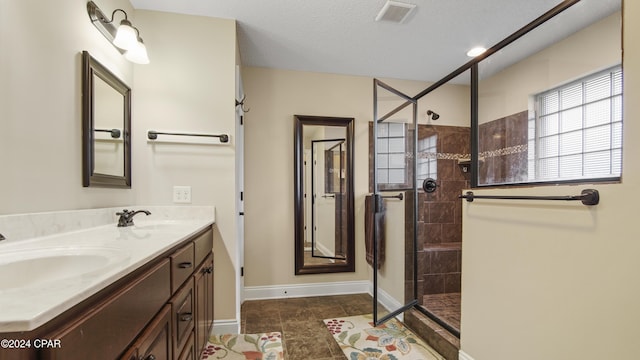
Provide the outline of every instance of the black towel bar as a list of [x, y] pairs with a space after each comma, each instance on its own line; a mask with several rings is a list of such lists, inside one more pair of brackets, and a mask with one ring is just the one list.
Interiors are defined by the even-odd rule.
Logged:
[[151, 130], [149, 131], [148, 132], [148, 139], [153, 140], [157, 139], [158, 135], [169, 135], [184, 136], [207, 137], [215, 137], [219, 138], [220, 142], [223, 143], [227, 143], [229, 140], [229, 136], [225, 134], [216, 135], [212, 134], [203, 134], [183, 133], [161, 132]]
[[580, 195], [558, 196], [512, 196], [490, 195], [475, 195], [472, 191], [468, 191], [465, 195], [459, 195], [458, 198], [463, 198], [467, 200], [467, 202], [472, 202], [476, 199], [497, 199], [520, 200], [544, 200], [581, 201], [585, 205], [597, 205], [599, 202], [599, 192], [594, 189], [583, 189]]
[[118, 139], [116, 138], [120, 138], [121, 134], [121, 131], [118, 129], [97, 129], [97, 128], [93, 130], [96, 132], [105, 132], [110, 133], [111, 138]]

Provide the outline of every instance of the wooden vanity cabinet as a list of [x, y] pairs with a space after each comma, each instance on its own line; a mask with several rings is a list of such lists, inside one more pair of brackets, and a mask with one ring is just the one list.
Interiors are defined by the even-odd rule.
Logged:
[[100, 302], [86, 311], [81, 313], [73, 320], [48, 334], [45, 338], [50, 339], [60, 339], [61, 348], [43, 349], [41, 359], [87, 360], [85, 359], [106, 360], [114, 359], [120, 356], [129, 345], [145, 328], [167, 301], [170, 295], [169, 284], [170, 274], [169, 261], [164, 259], [120, 289], [107, 296]]
[[46, 359], [51, 360], [97, 359], [154, 360], [177, 360], [198, 359], [206, 343], [213, 321], [213, 227], [209, 227], [170, 250], [39, 328], [29, 332], [5, 334], [0, 333], [0, 337], [30, 339], [59, 339], [62, 346], [58, 348], [11, 351], [0, 349], [0, 360]]
[[[195, 236], [181, 247], [174, 251], [169, 257], [171, 265], [171, 297], [166, 305], [170, 307], [170, 320], [171, 334], [170, 351], [166, 350], [164, 341], [155, 340], [160, 350], [161, 358], [154, 354], [155, 359], [198, 360], [208, 339], [210, 331], [213, 324], [213, 296], [214, 292], [213, 283], [213, 227], [205, 231]], [[138, 350], [136, 360], [153, 360], [153, 358], [146, 359], [152, 353]], [[164, 311], [156, 315], [156, 324], [165, 324], [165, 316]], [[162, 334], [156, 330], [156, 334]], [[141, 341], [142, 337], [136, 341]], [[124, 357], [128, 360], [132, 359]]]

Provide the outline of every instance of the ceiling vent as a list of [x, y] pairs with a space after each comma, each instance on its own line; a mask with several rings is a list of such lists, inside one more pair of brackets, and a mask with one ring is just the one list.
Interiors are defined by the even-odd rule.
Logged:
[[416, 6], [415, 4], [402, 3], [402, 2], [387, 0], [387, 1], [375, 19], [375, 21], [388, 21], [400, 23], [403, 23], [405, 19], [409, 16]]

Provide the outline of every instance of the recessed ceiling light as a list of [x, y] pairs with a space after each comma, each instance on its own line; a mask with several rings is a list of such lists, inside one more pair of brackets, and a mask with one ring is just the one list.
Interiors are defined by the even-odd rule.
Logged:
[[394, 22], [403, 23], [414, 9], [415, 9], [416, 5], [414, 4], [410, 4], [397, 1], [387, 0], [387, 1], [375, 19], [375, 21], [389, 21]]
[[476, 47], [474, 48], [473, 48], [466, 53], [467, 56], [471, 57], [475, 57], [485, 52], [487, 49], [483, 47]]

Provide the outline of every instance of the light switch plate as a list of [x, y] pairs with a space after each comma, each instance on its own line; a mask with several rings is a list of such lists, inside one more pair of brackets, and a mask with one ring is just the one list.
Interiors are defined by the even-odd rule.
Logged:
[[174, 186], [173, 189], [173, 202], [176, 203], [191, 203], [191, 186]]

